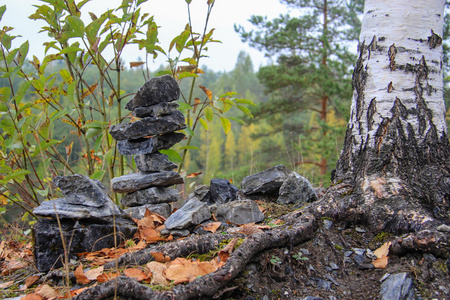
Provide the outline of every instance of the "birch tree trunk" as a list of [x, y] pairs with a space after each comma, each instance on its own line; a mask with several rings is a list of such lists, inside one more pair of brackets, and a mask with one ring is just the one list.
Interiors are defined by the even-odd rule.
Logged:
[[[421, 229], [439, 220], [449, 220], [450, 184], [450, 150], [445, 119], [445, 107], [443, 97], [443, 64], [442, 41], [444, 18], [444, 0], [366, 0], [358, 49], [359, 55], [353, 76], [353, 95], [350, 120], [348, 126], [344, 145], [331, 180], [335, 183], [351, 181], [365, 201], [361, 204], [367, 207], [379, 204], [383, 209], [375, 212], [375, 218], [385, 226], [393, 226], [395, 231], [408, 231]], [[393, 218], [381, 222], [382, 214]]]

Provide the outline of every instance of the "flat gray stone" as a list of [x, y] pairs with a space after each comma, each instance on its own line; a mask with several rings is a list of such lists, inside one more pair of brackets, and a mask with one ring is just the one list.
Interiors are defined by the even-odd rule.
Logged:
[[138, 219], [140, 219], [144, 217], [147, 209], [152, 212], [160, 215], [166, 218], [170, 216], [172, 209], [170, 204], [166, 203], [160, 203], [158, 204], [151, 204], [140, 206], [133, 207], [125, 209], [124, 210], [125, 213], [133, 218]]
[[143, 173], [139, 172], [121, 176], [120, 177], [116, 177], [111, 180], [111, 185], [114, 192], [123, 193], [128, 193], [137, 191], [151, 187], [161, 186], [166, 187], [177, 184], [181, 184], [184, 183], [184, 179], [180, 175], [180, 174], [174, 171], [163, 171], [155, 173]]
[[305, 203], [316, 201], [318, 198], [314, 188], [308, 180], [304, 177], [300, 175], [293, 171], [284, 182], [280, 188], [279, 192], [279, 196], [276, 203], [283, 204], [307, 204]]
[[168, 156], [159, 152], [153, 152], [155, 153], [138, 155], [134, 156], [134, 160], [139, 171], [144, 172], [152, 172], [167, 171], [171, 171], [179, 167], [174, 163], [168, 160]]
[[178, 83], [169, 75], [164, 75], [159, 77], [153, 78], [148, 81], [139, 89], [135, 95], [127, 104], [125, 108], [131, 111], [140, 106], [142, 107], [154, 105], [163, 102], [170, 102], [179, 99], [180, 95], [180, 89]]
[[284, 181], [289, 177], [290, 171], [283, 165], [278, 165], [262, 172], [261, 172], [245, 177], [241, 183], [241, 187], [244, 194], [265, 193], [271, 194], [272, 193], [278, 193], [278, 192]]
[[91, 207], [102, 207], [105, 203], [112, 202], [108, 195], [104, 186], [101, 182], [97, 180], [93, 180], [88, 177], [84, 175], [78, 174], [66, 176], [58, 176], [53, 179], [54, 185], [60, 189], [66, 199], [67, 203], [78, 205], [83, 205]]
[[179, 104], [175, 102], [163, 102], [158, 104], [150, 106], [142, 107], [137, 107], [133, 110], [132, 114], [136, 117], [140, 118], [149, 117], [158, 117], [167, 115], [173, 113], [179, 106]]
[[131, 193], [125, 195], [121, 200], [122, 205], [128, 207], [132, 207], [145, 205], [150, 204], [169, 203], [178, 201], [178, 194], [179, 194], [178, 190], [170, 188], [170, 189], [162, 187], [152, 187], [147, 189], [141, 190]]
[[194, 198], [206, 203], [210, 204], [214, 204], [211, 200], [210, 187], [209, 185], [200, 185], [195, 188], [195, 189], [193, 193], [189, 194], [187, 198], [182, 202], [181, 207]]
[[161, 150], [165, 149], [169, 149], [184, 139], [185, 134], [181, 133], [176, 133], [174, 132], [148, 138], [144, 138], [136, 140], [119, 140], [117, 144], [118, 146], [119, 153], [123, 155], [130, 155], [149, 154]]
[[409, 273], [399, 273], [394, 275], [390, 275], [381, 285], [380, 296], [382, 300], [416, 300], [414, 282]]
[[239, 189], [232, 184], [231, 184], [229, 180], [223, 179], [221, 179], [213, 178], [210, 183], [210, 187], [211, 199], [213, 203], [221, 204], [236, 200], [238, 190]]
[[182, 207], [175, 212], [167, 219], [165, 223], [165, 227], [169, 230], [178, 229], [183, 229], [200, 224], [211, 217], [211, 215], [207, 204], [199, 200], [194, 198], [187, 203]]
[[64, 219], [86, 220], [87, 219], [102, 223], [108, 222], [112, 222], [115, 217], [124, 217], [124, 212], [110, 200], [99, 207], [95, 207], [82, 205], [72, 204], [65, 198], [53, 199], [55, 200], [44, 201], [32, 211], [35, 214], [42, 217], [48, 217]]
[[264, 214], [260, 210], [256, 202], [251, 200], [241, 200], [239, 201], [233, 201], [228, 203], [222, 204], [217, 205], [216, 211], [216, 216], [218, 220], [225, 220], [231, 223], [239, 225], [250, 223], [264, 221]]
[[113, 138], [117, 140], [135, 140], [143, 138], [150, 136], [160, 135], [180, 130], [186, 128], [185, 122], [185, 118], [183, 114], [177, 109], [175, 112], [169, 115], [164, 116], [160, 117], [149, 117], [141, 119], [132, 123], [123, 123], [111, 126], [109, 131]]

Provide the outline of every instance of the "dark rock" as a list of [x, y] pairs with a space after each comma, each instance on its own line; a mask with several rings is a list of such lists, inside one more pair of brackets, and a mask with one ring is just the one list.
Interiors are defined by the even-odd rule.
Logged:
[[187, 198], [185, 199], [181, 205], [181, 207], [194, 198], [200, 201], [204, 202], [208, 204], [214, 204], [211, 200], [210, 186], [208, 185], [200, 185], [195, 188], [195, 189], [193, 193], [189, 194]]
[[226, 203], [227, 203], [236, 199], [237, 191], [238, 193], [238, 188], [231, 184], [228, 180], [224, 179], [212, 179], [210, 183], [210, 187], [211, 199], [213, 203], [221, 204]]
[[132, 207], [145, 205], [150, 204], [169, 203], [178, 201], [178, 190], [174, 189], [169, 189], [162, 187], [154, 187], [142, 190], [131, 193], [125, 195], [121, 200], [122, 205], [128, 207]]
[[283, 204], [289, 204], [293, 203], [298, 204], [307, 204], [305, 203], [316, 201], [318, 198], [315, 192], [315, 190], [307, 179], [293, 171], [284, 182], [280, 188], [279, 192], [279, 196], [276, 203]]
[[140, 106], [144, 107], [154, 105], [163, 102], [170, 102], [176, 100], [180, 97], [180, 90], [177, 82], [169, 75], [164, 75], [159, 77], [153, 78], [148, 81], [139, 89], [135, 95], [127, 104], [125, 108], [131, 111]]
[[123, 123], [111, 126], [109, 131], [113, 138], [117, 140], [134, 140], [147, 137], [148, 136], [154, 136], [160, 134], [164, 134], [180, 130], [185, 128], [185, 119], [182, 113], [178, 110], [171, 114], [160, 117], [149, 117], [141, 119], [132, 123]]
[[179, 107], [178, 103], [174, 102], [163, 102], [158, 104], [150, 106], [142, 107], [137, 107], [133, 110], [132, 114], [136, 117], [140, 118], [151, 117], [158, 117], [168, 115], [174, 112]]
[[[114, 227], [112, 223], [104, 224], [100, 224], [84, 223], [72, 220], [61, 220], [61, 226], [65, 242], [67, 246], [68, 250], [69, 259], [73, 259], [78, 258], [73, 254], [77, 253], [97, 251], [106, 248], [114, 247], [126, 240], [133, 238], [137, 228], [132, 220], [124, 220], [117, 218], [115, 228], [117, 245], [114, 244]], [[35, 244], [35, 249], [34, 253], [36, 266], [40, 272], [46, 272], [51, 269], [61, 267], [64, 259], [64, 251], [60, 231], [57, 220], [45, 219], [40, 219], [34, 226], [33, 233]]]
[[136, 140], [122, 140], [118, 141], [117, 145], [120, 154], [125, 155], [131, 155], [148, 154], [164, 149], [169, 149], [176, 144], [183, 140], [186, 134], [173, 132], [162, 135], [148, 138], [144, 138]]
[[166, 228], [170, 230], [175, 229], [184, 229], [194, 225], [198, 225], [211, 217], [209, 209], [206, 203], [194, 198], [187, 203], [182, 207], [175, 212], [166, 220], [165, 224]]
[[319, 297], [311, 296], [308, 296], [302, 300], [326, 300], [326, 299]]
[[36, 207], [33, 211], [34, 214], [43, 217], [48, 217], [64, 219], [73, 219], [77, 220], [84, 219], [90, 219], [93, 221], [103, 223], [108, 222], [112, 222], [115, 217], [124, 217], [124, 212], [110, 200], [100, 207], [93, 207], [82, 205], [76, 205], [68, 202], [67, 198], [60, 198], [48, 201], [43, 201], [40, 206]]
[[372, 261], [363, 255], [354, 255], [353, 259], [356, 264], [357, 268], [362, 270], [367, 269], [373, 269], [374, 267], [374, 265], [370, 263]]
[[399, 273], [394, 275], [390, 275], [381, 285], [380, 296], [382, 300], [412, 300], [416, 299], [415, 295], [415, 291], [414, 282], [410, 275], [407, 273]]
[[111, 185], [114, 192], [124, 193], [128, 193], [137, 191], [151, 187], [161, 186], [164, 187], [170, 186], [176, 184], [182, 184], [184, 181], [180, 174], [176, 172], [172, 171], [161, 171], [163, 172], [151, 173], [134, 173], [113, 178], [111, 181]]
[[244, 178], [241, 184], [241, 187], [244, 194], [263, 193], [278, 193], [279, 190], [283, 183], [288, 177], [290, 172], [284, 165], [278, 165], [274, 167], [266, 170], [262, 172], [251, 175]]
[[333, 227], [333, 221], [326, 219], [324, 219], [323, 222], [325, 228], [329, 230]]
[[112, 202], [108, 195], [104, 186], [101, 182], [97, 180], [93, 180], [88, 177], [84, 175], [78, 174], [73, 175], [65, 176], [56, 176], [53, 180], [54, 185], [59, 188], [65, 197], [67, 203], [78, 205], [83, 205], [91, 207], [102, 207], [105, 203]]
[[160, 203], [158, 204], [151, 204], [140, 206], [133, 207], [125, 209], [124, 210], [125, 213], [136, 219], [140, 219], [144, 217], [147, 209], [152, 212], [160, 215], [166, 218], [170, 216], [172, 209], [171, 210], [171, 205], [167, 203]]
[[225, 220], [234, 224], [240, 225], [250, 223], [264, 221], [264, 214], [260, 210], [256, 202], [251, 200], [244, 200], [242, 201], [234, 201], [224, 204], [218, 204], [216, 211], [216, 216], [219, 221]]
[[152, 172], [167, 171], [171, 171], [178, 167], [177, 165], [169, 160], [167, 155], [157, 152], [153, 153], [133, 156], [137, 167], [141, 172]]

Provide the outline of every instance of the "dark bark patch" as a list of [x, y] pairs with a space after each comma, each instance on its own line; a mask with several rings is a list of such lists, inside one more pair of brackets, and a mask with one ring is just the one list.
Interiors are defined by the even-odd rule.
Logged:
[[442, 43], [442, 38], [438, 35], [432, 30], [431, 31], [431, 36], [428, 37], [428, 43], [430, 47], [430, 49], [434, 49], [436, 47], [441, 45]]
[[389, 48], [388, 52], [389, 62], [390, 71], [395, 71], [396, 66], [395, 63], [395, 57], [398, 52], [397, 48], [395, 47], [395, 43], [393, 43]]

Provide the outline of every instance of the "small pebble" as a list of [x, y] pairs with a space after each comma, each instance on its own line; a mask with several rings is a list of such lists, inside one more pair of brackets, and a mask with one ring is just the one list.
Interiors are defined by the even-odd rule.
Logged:
[[348, 250], [344, 252], [344, 256], [347, 257], [351, 256], [353, 253], [353, 251]]
[[303, 254], [304, 255], [306, 256], [311, 254], [309, 250], [307, 249], [300, 249], [300, 250]]
[[363, 254], [367, 251], [365, 249], [359, 248], [352, 248], [352, 249], [355, 253], [357, 255], [365, 255]]
[[331, 229], [333, 225], [333, 221], [325, 219], [323, 220], [324, 226], [325, 228], [329, 230], [330, 229]]
[[366, 231], [366, 230], [360, 227], [356, 227], [355, 230], [356, 232], [361, 233], [365, 233]]
[[330, 263], [330, 268], [331, 266], [332, 270], [339, 270], [339, 266], [338, 265], [334, 263]]

